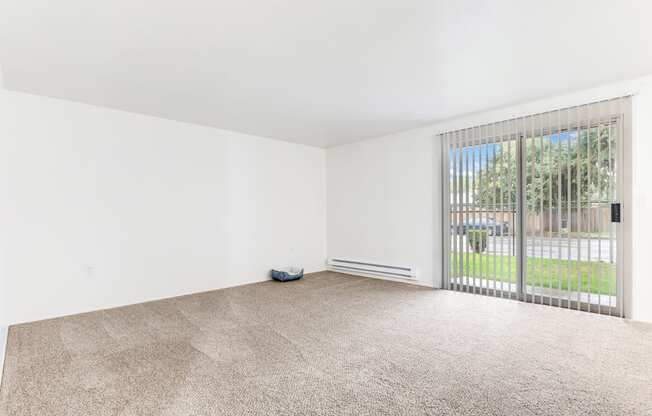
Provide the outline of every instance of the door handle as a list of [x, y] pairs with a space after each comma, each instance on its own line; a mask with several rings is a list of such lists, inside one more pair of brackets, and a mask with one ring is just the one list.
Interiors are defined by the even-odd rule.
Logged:
[[621, 221], [621, 203], [612, 203], [611, 206], [611, 222], [614, 223], [620, 223]]

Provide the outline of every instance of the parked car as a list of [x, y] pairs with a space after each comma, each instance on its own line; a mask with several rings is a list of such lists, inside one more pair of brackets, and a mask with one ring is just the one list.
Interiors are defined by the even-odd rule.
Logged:
[[490, 236], [501, 236], [509, 234], [509, 224], [506, 222], [499, 222], [492, 218], [485, 218], [473, 220], [469, 219], [465, 220], [462, 224], [451, 224], [451, 232], [459, 234], [466, 234], [467, 230], [487, 230]]

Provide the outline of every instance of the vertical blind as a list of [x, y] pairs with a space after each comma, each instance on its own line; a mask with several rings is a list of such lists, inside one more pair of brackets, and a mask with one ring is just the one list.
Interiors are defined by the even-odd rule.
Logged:
[[441, 137], [444, 147], [444, 197], [444, 230], [445, 270], [444, 287], [449, 289], [515, 299], [555, 306], [622, 316], [623, 295], [622, 262], [619, 224], [611, 221], [613, 212], [618, 210], [623, 182], [621, 171], [624, 118], [631, 105], [629, 96], [443, 133]]

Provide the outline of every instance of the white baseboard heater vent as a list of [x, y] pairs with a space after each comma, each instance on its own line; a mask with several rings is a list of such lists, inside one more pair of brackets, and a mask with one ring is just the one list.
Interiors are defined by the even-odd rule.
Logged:
[[354, 274], [366, 274], [387, 277], [407, 279], [416, 279], [417, 274], [414, 266], [389, 265], [376, 262], [368, 262], [360, 260], [356, 260], [340, 258], [329, 258], [328, 263], [329, 269], [335, 271], [348, 272]]

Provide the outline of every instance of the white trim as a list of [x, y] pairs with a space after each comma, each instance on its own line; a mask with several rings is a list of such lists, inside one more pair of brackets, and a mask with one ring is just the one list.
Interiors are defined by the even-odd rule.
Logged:
[[443, 252], [442, 257], [441, 284], [441, 289], [450, 289], [450, 228], [451, 219], [450, 212], [450, 166], [450, 148], [449, 150], [450, 141], [449, 134], [440, 134], [441, 148], [441, 155], [440, 162], [442, 173], [442, 192], [441, 205], [442, 213], [441, 217], [442, 221], [442, 246]]
[[633, 308], [634, 298], [633, 287], [634, 283], [633, 266], [634, 259], [633, 254], [634, 249], [633, 230], [634, 211], [633, 206], [634, 200], [633, 191], [634, 187], [633, 156], [633, 145], [638, 133], [635, 129], [638, 121], [633, 118], [638, 116], [637, 112], [638, 106], [638, 95], [633, 95], [630, 100], [629, 105], [625, 105], [623, 117], [624, 121], [622, 129], [623, 133], [620, 145], [621, 154], [620, 159], [621, 164], [620, 171], [620, 185], [616, 188], [623, 194], [618, 196], [622, 207], [622, 220], [620, 226], [621, 237], [618, 241], [618, 259], [623, 287], [621, 314], [626, 318], [633, 318]]
[[8, 326], [0, 326], [0, 384], [1, 386], [4, 372], [4, 367], [6, 348], [7, 343], [8, 339]]
[[[204, 293], [216, 291], [248, 285], [270, 281], [272, 281], [272, 277], [268, 275], [265, 278], [253, 279], [242, 282], [227, 285], [204, 290], [184, 292], [170, 296], [157, 297], [153, 298], [126, 303], [122, 303], [111, 305], [106, 307], [94, 308], [90, 309], [86, 308], [69, 313], [55, 314], [51, 314], [32, 320], [26, 320], [10, 321], [10, 325], [20, 325], [35, 322], [72, 316], [82, 314], [109, 310], [154, 302], [163, 300], [167, 300]], [[314, 273], [316, 272], [304, 273], [307, 274]]]

